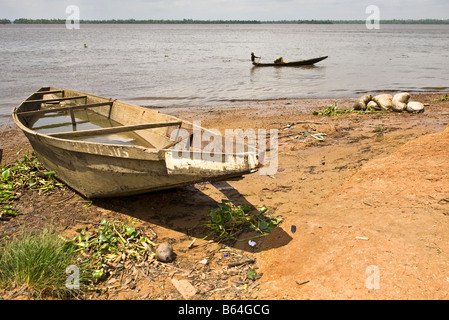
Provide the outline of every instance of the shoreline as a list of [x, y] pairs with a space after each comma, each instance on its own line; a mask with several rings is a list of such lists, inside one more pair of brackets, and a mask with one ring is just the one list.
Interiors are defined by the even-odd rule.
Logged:
[[[85, 299], [182, 299], [181, 295], [171, 282], [172, 278], [189, 280], [197, 290], [194, 299], [236, 300], [241, 299], [448, 299], [449, 285], [445, 279], [449, 269], [449, 231], [447, 227], [447, 203], [441, 200], [449, 197], [447, 164], [443, 161], [449, 139], [444, 133], [449, 121], [449, 101], [433, 102], [443, 94], [412, 95], [412, 99], [428, 104], [423, 114], [396, 113], [352, 114], [330, 117], [312, 115], [312, 111], [318, 111], [335, 102], [342, 108], [352, 107], [357, 98], [325, 98], [272, 101], [230, 108], [174, 109], [167, 113], [189, 121], [201, 119], [203, 127], [219, 129], [279, 129], [279, 159], [277, 172], [274, 176], [248, 175], [241, 179], [211, 184], [206, 183], [178, 189], [132, 197], [89, 201], [68, 189], [50, 194], [25, 193], [16, 201], [21, 214], [8, 221], [0, 221], [0, 233], [17, 234], [21, 228], [42, 228], [50, 226], [69, 238], [79, 226], [94, 229], [92, 225], [105, 218], [122, 220], [134, 219], [141, 228], [157, 233], [156, 242], [170, 241], [178, 258], [170, 265], [179, 269], [201, 271], [192, 278], [178, 274], [154, 276], [151, 280], [131, 269], [125, 275], [135, 286], [122, 286]], [[216, 208], [222, 199], [228, 199], [237, 205], [247, 203], [257, 208], [265, 205], [270, 213], [285, 220], [266, 237], [257, 239], [254, 248], [242, 241], [232, 244], [210, 243], [201, 239], [204, 235], [202, 225], [209, 218], [209, 209]], [[17, 151], [31, 149], [24, 137], [12, 123], [4, 127], [0, 125], [0, 139], [3, 152], [3, 162], [15, 161]], [[222, 253], [226, 248], [234, 254], [256, 259], [255, 265], [227, 269]], [[377, 266], [380, 273], [380, 289], [366, 288], [368, 266]], [[249, 268], [254, 268], [262, 277], [244, 289], [242, 285]], [[324, 141], [318, 141], [302, 133], [307, 130], [326, 133]], [[9, 298], [11, 291], [0, 292], [0, 297]], [[195, 238], [197, 246], [189, 250], [189, 245]], [[205, 258], [210, 262], [207, 266], [198, 263]]]
[[129, 98], [126, 102], [139, 105], [146, 108], [155, 109], [161, 112], [168, 109], [168, 112], [173, 112], [177, 110], [184, 111], [190, 111], [198, 109], [217, 109], [238, 108], [243, 106], [247, 107], [252, 106], [258, 107], [262, 104], [281, 102], [297, 103], [307, 101], [313, 102], [316, 101], [355, 101], [362, 96], [368, 94], [376, 95], [379, 94], [394, 94], [402, 92], [409, 92], [412, 96], [431, 95], [444, 95], [449, 91], [449, 87], [437, 87], [433, 88], [425, 87], [427, 88], [406, 91], [394, 90], [370, 90], [372, 91], [364, 90], [359, 90], [352, 94], [341, 96], [318, 96], [304, 97], [261, 99], [238, 99], [226, 101], [218, 104], [208, 103], [207, 102], [202, 106], [196, 104], [188, 105], [170, 106], [172, 105], [156, 106], [149, 104], [138, 104], [137, 101], [146, 99], [142, 98]]
[[[195, 111], [217, 109], [215, 110], [238, 108], [244, 107], [247, 108], [263, 108], [264, 105], [276, 103], [283, 103], [298, 104], [303, 102], [307, 102], [307, 104], [315, 104], [319, 101], [324, 101], [328, 103], [333, 103], [336, 101], [343, 102], [348, 102], [348, 108], [352, 107], [351, 103], [355, 101], [363, 95], [368, 94], [376, 95], [385, 93], [393, 95], [403, 91], [393, 90], [364, 90], [360, 90], [352, 94], [343, 96], [319, 96], [292, 98], [254, 99], [238, 99], [226, 101], [218, 104], [209, 103], [186, 105], [172, 106], [174, 105], [156, 106], [149, 104], [140, 104], [138, 100], [146, 100], [143, 98], [118, 99], [125, 102], [138, 105], [144, 107], [157, 110], [162, 113], [190, 112]], [[402, 92], [409, 92], [412, 96], [433, 95], [443, 95], [449, 93], [449, 87], [438, 87], [432, 88], [426, 87], [422, 89], [411, 90]], [[11, 115], [13, 108], [13, 107], [5, 114], [0, 115], [0, 128], [5, 125], [12, 122]]]
[[[84, 20], [83, 19], [78, 21], [82, 24], [366, 24], [366, 20], [351, 19], [339, 20], [309, 20], [305, 19], [299, 20], [234, 20], [224, 20], [220, 19], [216, 20], [190, 19], [177, 20], [163, 19], [145, 19], [141, 20], [131, 19], [114, 19], [98, 20], [94, 19]], [[449, 19], [433, 19], [428, 18], [424, 19], [390, 19], [380, 20], [380, 23], [389, 24], [449, 24]], [[66, 24], [66, 19], [32, 19], [20, 18], [12, 20], [4, 18], [0, 24], [8, 25], [9, 24]]]

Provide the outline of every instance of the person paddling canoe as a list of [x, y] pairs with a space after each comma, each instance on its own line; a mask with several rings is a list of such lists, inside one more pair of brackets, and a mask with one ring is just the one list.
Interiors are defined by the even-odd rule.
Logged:
[[254, 64], [256, 58], [260, 59], [262, 57], [259, 57], [255, 56], [254, 52], [251, 52], [251, 60]]

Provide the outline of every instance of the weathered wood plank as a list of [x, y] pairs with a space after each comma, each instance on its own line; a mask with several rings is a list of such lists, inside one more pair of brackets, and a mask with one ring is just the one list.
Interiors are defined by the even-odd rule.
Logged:
[[49, 91], [36, 91], [35, 94], [51, 94], [62, 93], [65, 91], [61, 90], [51, 90]]
[[26, 100], [22, 102], [24, 103], [38, 103], [51, 102], [68, 100], [83, 99], [87, 99], [87, 96], [77, 96], [75, 97], [55, 98], [51, 99], [30, 100]]
[[97, 129], [86, 130], [55, 133], [48, 134], [48, 136], [60, 138], [77, 138], [90, 136], [110, 134], [133, 131], [148, 129], [165, 127], [172, 126], [178, 126], [182, 124], [182, 122], [166, 122], [162, 123], [151, 123], [132, 125], [114, 127]]
[[64, 111], [69, 110], [75, 110], [105, 106], [110, 106], [114, 103], [112, 101], [110, 102], [98, 103], [94, 104], [90, 104], [80, 105], [65, 107], [58, 108], [44, 109], [39, 110], [22, 112], [18, 112], [17, 115], [36, 115], [48, 113]]

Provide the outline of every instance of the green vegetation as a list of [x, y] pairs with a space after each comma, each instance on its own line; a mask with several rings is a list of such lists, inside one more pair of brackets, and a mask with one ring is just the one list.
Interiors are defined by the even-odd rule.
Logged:
[[[47, 230], [39, 232], [25, 232], [19, 237], [10, 240], [5, 238], [0, 247], [0, 289], [26, 285], [31, 291], [34, 296], [39, 297], [43, 295], [59, 298], [65, 298], [81, 294], [87, 290], [95, 290], [97, 284], [106, 278], [110, 270], [115, 270], [128, 261], [144, 261], [152, 254], [150, 248], [155, 245], [131, 224], [103, 219], [94, 233], [89, 233], [84, 229], [77, 230], [78, 235], [71, 240], [67, 240], [56, 234]], [[71, 280], [67, 271], [69, 266], [78, 267], [79, 287], [75, 288], [67, 285], [67, 281]]]
[[[253, 20], [195, 20], [191, 19], [175, 20], [159, 20], [151, 19], [147, 20], [125, 19], [113, 19], [109, 20], [79, 20], [80, 24], [258, 24], [262, 22]], [[27, 19], [22, 18], [14, 20], [14, 24], [65, 24], [67, 20], [63, 19]]]
[[[270, 21], [263, 21], [260, 23], [273, 24], [366, 24], [366, 20], [315, 20], [292, 20]], [[449, 19], [410, 19], [406, 20], [396, 19], [389, 20], [380, 20], [380, 24], [449, 24]]]
[[337, 116], [350, 113], [364, 114], [375, 113], [385, 113], [389, 111], [383, 110], [375, 110], [371, 108], [367, 108], [366, 110], [354, 110], [353, 108], [349, 109], [341, 109], [336, 105], [332, 105], [327, 107], [322, 111], [313, 111], [313, 115], [326, 116]]
[[247, 277], [248, 280], [250, 280], [254, 281], [261, 277], [264, 274], [258, 274], [257, 271], [253, 270], [249, 270], [246, 277]]
[[[76, 257], [75, 248], [71, 243], [61, 240], [58, 235], [47, 230], [44, 230], [38, 233], [25, 232], [19, 237], [4, 240], [0, 247], [0, 288], [6, 288], [14, 285], [19, 286], [25, 285], [32, 290], [33, 295], [37, 297], [44, 295], [50, 295], [55, 297], [62, 298], [77, 294], [75, 290], [69, 290], [66, 286], [66, 280], [68, 276], [65, 271], [67, 267], [74, 264]], [[84, 272], [80, 268], [80, 280], [82, 281]]]
[[446, 95], [440, 98], [432, 100], [436, 102], [441, 101], [449, 101], [449, 96], [447, 93]]
[[[21, 286], [25, 285], [32, 291], [35, 296], [39, 297], [43, 294], [59, 297], [64, 297], [68, 294], [74, 295], [76, 293], [68, 290], [65, 285], [67, 274], [65, 273], [66, 267], [74, 263], [75, 259], [75, 247], [65, 241], [61, 240], [57, 235], [44, 229], [39, 233], [23, 232], [20, 237], [12, 239], [5, 238], [0, 244], [0, 287], [4, 288], [13, 285]], [[1, 165], [0, 170], [0, 218], [6, 218], [15, 216], [20, 212], [14, 208], [14, 202], [18, 196], [18, 193], [24, 190], [32, 190], [42, 192], [46, 192], [64, 186], [55, 180], [53, 171], [46, 171], [37, 159], [34, 153], [28, 154], [19, 159], [20, 150], [17, 159], [13, 165]]]
[[373, 131], [373, 132], [378, 133], [383, 133], [384, 129], [384, 128], [380, 126], [376, 126]]
[[[17, 191], [21, 189], [28, 189], [42, 192], [46, 192], [54, 189], [63, 187], [63, 184], [55, 180], [55, 171], [47, 171], [40, 163], [32, 151], [31, 156], [27, 153], [22, 159], [18, 158], [14, 164], [9, 166], [3, 165], [0, 168], [0, 216], [16, 216], [19, 212], [13, 209], [13, 203], [16, 197]], [[20, 156], [20, 150], [16, 155]]]
[[[173, 20], [151, 19], [142, 20], [130, 19], [111, 19], [109, 20], [80, 20], [80, 24], [365, 24], [367, 20], [313, 20], [315, 19], [307, 20], [276, 20], [270, 21], [248, 20], [199, 20], [191, 19]], [[449, 19], [423, 19], [415, 20], [411, 19], [407, 20], [393, 19], [391, 20], [381, 20], [380, 24], [449, 24]], [[66, 24], [66, 19], [30, 19], [20, 18], [15, 20], [14, 19], [14, 24]], [[4, 19], [7, 23], [11, 23], [11, 21]]]
[[249, 239], [237, 239], [237, 236], [248, 229], [258, 232], [261, 235], [249, 238], [252, 239], [268, 235], [272, 229], [282, 222], [282, 219], [264, 216], [268, 209], [266, 207], [262, 207], [256, 214], [250, 214], [253, 208], [247, 205], [241, 206], [235, 206], [228, 200], [222, 200], [217, 209], [210, 209], [210, 215], [211, 219], [206, 223], [206, 227], [211, 231], [205, 238], [212, 236], [214, 237], [216, 241], [229, 240], [236, 240], [243, 241]]
[[332, 106], [328, 106], [327, 108], [320, 112], [316, 111], [313, 112], [313, 115], [328, 116], [335, 116], [344, 114], [349, 113], [353, 110], [351, 109], [338, 109], [338, 106], [336, 105], [330, 105]]
[[13, 21], [14, 24], [65, 24], [67, 20], [63, 19], [30, 19], [20, 18]]
[[8, 19], [0, 19], [0, 24], [11, 24], [12, 22]]
[[89, 233], [84, 229], [77, 229], [78, 235], [70, 241], [77, 249], [74, 251], [79, 252], [86, 258], [84, 259], [94, 284], [105, 278], [109, 271], [115, 269], [119, 263], [131, 260], [140, 261], [146, 259], [150, 253], [150, 248], [155, 245], [150, 239], [146, 237], [140, 232], [130, 223], [122, 223], [117, 221], [111, 222], [105, 219], [103, 219], [95, 233]]

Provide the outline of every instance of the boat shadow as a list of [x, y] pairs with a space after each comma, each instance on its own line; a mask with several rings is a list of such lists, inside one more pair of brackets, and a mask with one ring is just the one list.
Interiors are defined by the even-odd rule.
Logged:
[[[190, 243], [194, 239], [204, 239], [210, 232], [205, 225], [210, 219], [210, 209], [216, 209], [223, 199], [227, 199], [236, 205], [248, 205], [254, 207], [241, 193], [226, 181], [211, 183], [202, 183], [191, 186], [167, 190], [140, 195], [125, 197], [93, 199], [92, 203], [98, 207], [119, 213], [142, 221], [150, 227], [158, 236], [158, 241], [185, 241]], [[226, 245], [237, 249], [256, 253], [287, 245], [293, 238], [277, 225], [267, 236], [255, 239], [257, 245], [252, 247], [248, 244], [248, 240], [244, 241], [230, 241], [222, 242]], [[240, 234], [239, 239], [249, 238], [258, 235], [254, 232]]]

